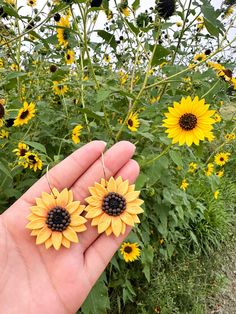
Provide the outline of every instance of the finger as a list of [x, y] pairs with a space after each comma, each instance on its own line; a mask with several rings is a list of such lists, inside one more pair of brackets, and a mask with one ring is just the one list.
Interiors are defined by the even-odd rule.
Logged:
[[[116, 251], [127, 236], [131, 229], [131, 227], [127, 227], [126, 233], [118, 237], [113, 236], [115, 235], [108, 236], [104, 233], [97, 238], [84, 253], [85, 266], [88, 274], [90, 274], [90, 283], [93, 285], [107, 265]], [[139, 167], [137, 163], [132, 160], [116, 175], [124, 177], [126, 176], [132, 184], [136, 179], [139, 173]]]
[[66, 187], [69, 189], [78, 178], [99, 158], [104, 150], [106, 145], [106, 143], [102, 141], [94, 141], [85, 145], [70, 155], [49, 171], [47, 176], [45, 175], [34, 184], [22, 197], [25, 201], [31, 204], [35, 203], [35, 198], [41, 196], [41, 192], [50, 192], [49, 182], [48, 184], [47, 177], [48, 177], [50, 181], [50, 186], [58, 188], [56, 189], [61, 190]]

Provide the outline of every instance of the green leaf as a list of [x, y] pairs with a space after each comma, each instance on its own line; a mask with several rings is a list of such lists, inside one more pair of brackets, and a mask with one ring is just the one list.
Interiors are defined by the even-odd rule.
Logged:
[[135, 0], [132, 5], [132, 9], [135, 11], [136, 10], [140, 7], [140, 0]]
[[0, 160], [0, 170], [7, 176], [12, 179], [13, 179], [12, 174], [11, 176], [10, 170], [6, 167], [8, 166], [3, 165], [5, 164]]
[[25, 142], [26, 144], [45, 154], [47, 154], [45, 146], [41, 144], [36, 142], [26, 141]]
[[143, 248], [141, 257], [142, 263], [144, 266], [143, 270], [142, 270], [148, 282], [150, 282], [150, 274], [151, 266], [153, 262], [154, 254], [154, 250], [152, 246], [151, 245], [147, 245], [149, 246]]
[[96, 101], [97, 103], [101, 102], [105, 100], [110, 96], [111, 92], [110, 90], [102, 89], [100, 89], [97, 94], [97, 98]]
[[[170, 54], [171, 52], [170, 50], [165, 48], [161, 45], [157, 45], [153, 58], [152, 62], [152, 66], [154, 66], [158, 65], [162, 63], [164, 58]], [[154, 46], [152, 46], [152, 51], [154, 48]]]
[[107, 32], [103, 30], [98, 30], [100, 31], [97, 31], [98, 36], [99, 36], [104, 39], [107, 43], [109, 45], [115, 50], [116, 50], [117, 44], [115, 38], [115, 36], [114, 35]]
[[143, 173], [140, 173], [140, 174], [137, 179], [135, 185], [137, 190], [140, 190], [145, 184], [148, 179], [148, 176]]
[[11, 73], [6, 76], [6, 80], [11, 80], [15, 78], [20, 77], [27, 76], [27, 73], [19, 72], [13, 72]]
[[108, 289], [103, 279], [100, 278], [92, 289], [90, 293], [81, 308], [83, 314], [92, 314], [96, 313], [97, 314], [103, 314], [107, 313], [107, 310], [110, 309], [110, 305], [108, 295]]
[[181, 156], [180, 152], [176, 151], [172, 151], [174, 150], [170, 151], [169, 152], [170, 157], [174, 163], [178, 166], [182, 168], [183, 166], [182, 156]]

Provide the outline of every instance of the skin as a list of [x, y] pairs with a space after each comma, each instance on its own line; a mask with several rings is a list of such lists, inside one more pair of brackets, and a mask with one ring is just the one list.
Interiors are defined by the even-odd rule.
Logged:
[[[57, 252], [52, 248], [47, 250], [44, 245], [35, 245], [35, 237], [30, 236], [30, 231], [24, 228], [28, 221], [26, 217], [29, 213], [29, 208], [35, 204], [35, 197], [41, 197], [41, 192], [51, 193], [46, 177], [44, 176], [35, 184], [18, 200], [0, 216], [0, 313], [8, 314], [42, 314], [65, 314], [75, 313], [80, 307], [95, 283], [131, 229], [128, 229], [125, 235], [117, 237], [112, 235], [108, 237], [104, 234], [99, 235], [96, 228], [90, 226], [90, 221], [86, 223], [87, 229], [84, 233], [78, 233], [79, 239], [79, 244], [72, 244], [70, 250], [63, 247]], [[99, 181], [104, 176], [101, 158], [101, 154], [105, 149], [105, 143], [101, 141], [94, 141], [80, 148], [48, 172], [48, 176], [52, 187], [56, 187], [60, 191], [64, 188], [72, 189], [74, 196], [74, 200], [78, 200], [84, 203], [84, 198], [89, 195], [88, 187]], [[104, 154], [105, 171], [107, 178], [121, 175], [124, 180], [129, 179], [130, 184], [135, 181], [139, 173], [139, 165], [132, 159], [135, 149], [134, 145], [125, 141], [116, 144]]]

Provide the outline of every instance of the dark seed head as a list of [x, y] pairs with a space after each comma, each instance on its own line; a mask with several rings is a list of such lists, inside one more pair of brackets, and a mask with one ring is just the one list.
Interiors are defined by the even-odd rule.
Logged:
[[101, 3], [102, 5], [102, 0], [92, 0], [91, 3], [91, 7], [100, 7]]
[[187, 131], [193, 130], [196, 127], [197, 123], [197, 118], [194, 114], [190, 113], [185, 113], [185, 114], [181, 116], [179, 120], [179, 124], [181, 128]]
[[127, 246], [124, 248], [124, 252], [129, 254], [130, 253], [132, 252], [132, 247], [131, 246]]
[[175, 11], [176, 7], [176, 1], [174, 0], [159, 0], [156, 6], [157, 12], [158, 10], [159, 15], [165, 19], [167, 19], [173, 15]]
[[51, 73], [53, 73], [57, 71], [57, 66], [55, 65], [51, 65], [50, 68], [49, 68]]
[[23, 111], [20, 116], [20, 119], [24, 119], [28, 116], [29, 112], [28, 110], [24, 111]]
[[125, 211], [126, 207], [126, 202], [125, 198], [117, 193], [113, 192], [109, 192], [103, 200], [102, 209], [104, 212], [111, 216], [118, 216], [120, 215]]
[[50, 210], [47, 217], [46, 223], [48, 227], [49, 228], [53, 231], [57, 231], [61, 232], [67, 229], [67, 228], [71, 221], [69, 212], [65, 209], [59, 206], [56, 206], [56, 207]]
[[59, 22], [61, 17], [59, 13], [56, 13], [54, 16], [54, 20], [57, 22]]
[[5, 114], [5, 110], [3, 105], [0, 104], [0, 119], [2, 119], [3, 118]]

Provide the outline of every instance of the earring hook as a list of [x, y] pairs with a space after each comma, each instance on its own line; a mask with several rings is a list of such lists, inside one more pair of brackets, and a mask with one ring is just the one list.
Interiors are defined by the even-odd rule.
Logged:
[[102, 159], [101, 157], [102, 161], [102, 163], [104, 178], [107, 183], [107, 178], [105, 168], [105, 166], [104, 155], [102, 151]]
[[46, 179], [52, 194], [56, 200], [57, 197], [54, 193], [52, 187], [48, 174], [49, 173], [49, 169], [50, 163], [47, 165], [46, 174]]

